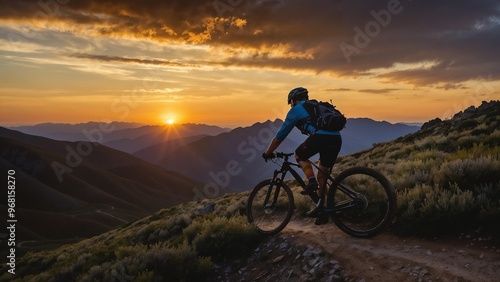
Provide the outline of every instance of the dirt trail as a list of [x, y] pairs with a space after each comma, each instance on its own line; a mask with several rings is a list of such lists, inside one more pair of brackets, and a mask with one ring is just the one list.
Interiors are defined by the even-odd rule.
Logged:
[[370, 239], [360, 239], [351, 237], [343, 232], [331, 223], [323, 226], [315, 226], [310, 219], [297, 219], [291, 221], [283, 232], [293, 234], [296, 239], [306, 244], [318, 245], [326, 252], [339, 261], [345, 270], [345, 275], [357, 280], [374, 281], [493, 281], [500, 281], [500, 249], [491, 246], [492, 242], [487, 240], [472, 237], [449, 240], [439, 240], [431, 241], [412, 238], [402, 238], [386, 233], [382, 234]]
[[[98, 213], [106, 215], [120, 221], [126, 223], [124, 224], [128, 224], [130, 222], [128, 221], [127, 221], [114, 215], [107, 212], [103, 211], [103, 209], [96, 209], [98, 210], [94, 210]], [[116, 208], [113, 206], [109, 206], [109, 210], [113, 211]]]

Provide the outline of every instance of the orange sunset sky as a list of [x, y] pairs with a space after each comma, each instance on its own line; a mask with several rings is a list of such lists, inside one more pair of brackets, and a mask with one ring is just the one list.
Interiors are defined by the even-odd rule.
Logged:
[[217, 0], [198, 1], [66, 0], [0, 0], [0, 125], [7, 126], [51, 122], [78, 123], [90, 121], [119, 121], [161, 124], [170, 119], [178, 123], [203, 123], [230, 127], [247, 125], [284, 116], [287, 110], [286, 95], [293, 87], [302, 86], [309, 89], [311, 97], [321, 100], [331, 100], [349, 117], [365, 117], [392, 122], [424, 122], [436, 117], [447, 118], [471, 105], [478, 105], [483, 101], [500, 99], [500, 1], [360, 0], [271, 1]]

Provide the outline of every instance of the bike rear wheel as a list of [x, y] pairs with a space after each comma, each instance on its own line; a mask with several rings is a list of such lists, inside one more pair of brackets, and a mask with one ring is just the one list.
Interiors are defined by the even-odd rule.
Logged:
[[370, 168], [364, 167], [353, 167], [339, 174], [328, 193], [327, 204], [327, 209], [334, 209], [335, 211], [332, 215], [332, 220], [341, 230], [350, 235], [356, 237], [370, 237], [375, 235], [385, 228], [388, 224], [392, 222], [396, 212], [397, 200], [395, 191], [389, 180], [382, 174]]
[[292, 190], [284, 183], [272, 184], [272, 180], [268, 179], [261, 182], [253, 189], [249, 196], [247, 203], [247, 216], [248, 222], [254, 224], [256, 227], [258, 232], [264, 235], [273, 235], [278, 233], [285, 228], [292, 216], [294, 208], [294, 200]]

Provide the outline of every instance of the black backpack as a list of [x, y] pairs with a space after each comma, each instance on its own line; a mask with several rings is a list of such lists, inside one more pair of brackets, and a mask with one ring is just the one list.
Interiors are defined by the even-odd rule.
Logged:
[[337, 109], [331, 103], [314, 100], [307, 100], [303, 105], [305, 109], [306, 109], [310, 116], [307, 120], [309, 120], [313, 126], [317, 129], [322, 129], [330, 131], [339, 131], [346, 127], [345, 126], [347, 121], [346, 117]]

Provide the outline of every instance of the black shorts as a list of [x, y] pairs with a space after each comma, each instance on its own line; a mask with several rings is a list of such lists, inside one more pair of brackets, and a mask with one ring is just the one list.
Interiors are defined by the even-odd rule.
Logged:
[[342, 144], [342, 139], [340, 135], [331, 135], [315, 134], [308, 137], [295, 151], [296, 155], [298, 156], [299, 160], [307, 160], [315, 154], [319, 153], [320, 159], [320, 165], [331, 168], [334, 165]]

